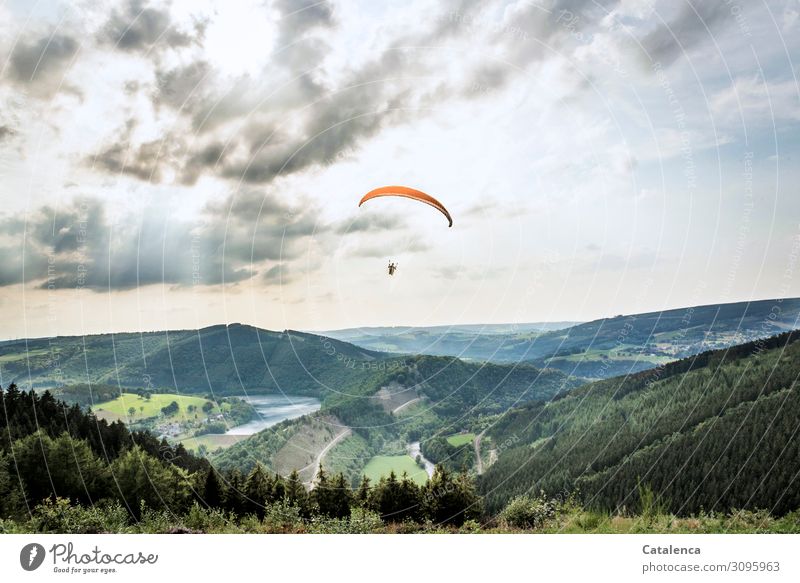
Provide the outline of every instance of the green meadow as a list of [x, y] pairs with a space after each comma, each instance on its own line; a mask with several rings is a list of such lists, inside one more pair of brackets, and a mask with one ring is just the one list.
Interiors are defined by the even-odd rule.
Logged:
[[387, 476], [393, 471], [400, 478], [405, 471], [411, 479], [418, 484], [422, 485], [427, 481], [428, 477], [426, 471], [418, 466], [414, 460], [408, 455], [400, 455], [396, 456], [376, 456], [372, 458], [364, 468], [363, 472], [374, 484], [382, 477]]
[[476, 434], [472, 433], [458, 433], [450, 436], [446, 438], [447, 442], [452, 446], [457, 447], [470, 443], [474, 440]]
[[[125, 419], [129, 417], [129, 409], [134, 407], [135, 411], [130, 420], [142, 419], [161, 415], [161, 409], [169, 405], [173, 402], [177, 402], [179, 409], [173, 417], [183, 418], [195, 415], [187, 410], [192, 405], [197, 409], [198, 417], [207, 415], [201, 410], [207, 399], [200, 397], [166, 393], [160, 394], [152, 394], [151, 399], [146, 399], [134, 393], [123, 393], [116, 399], [99, 404], [94, 409], [98, 414], [105, 413], [115, 417]], [[220, 413], [220, 409], [214, 403], [214, 407], [209, 414]]]

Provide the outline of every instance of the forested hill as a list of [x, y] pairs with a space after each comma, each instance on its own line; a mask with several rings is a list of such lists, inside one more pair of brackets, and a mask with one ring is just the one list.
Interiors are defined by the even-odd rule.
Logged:
[[461, 327], [351, 329], [332, 331], [327, 334], [363, 347], [392, 352], [457, 356], [461, 358], [492, 361], [501, 363], [527, 361], [539, 367], [556, 368], [573, 376], [588, 378], [607, 378], [651, 368], [660, 364], [711, 349], [728, 347], [800, 327], [800, 298], [780, 299], [697, 306], [654, 312], [615, 316], [572, 325], [568, 322], [507, 326], [492, 325]]
[[370, 372], [368, 364], [384, 359], [385, 355], [332, 339], [294, 331], [275, 332], [238, 324], [207, 327], [203, 329], [64, 337], [10, 341], [0, 344], [0, 367], [4, 380], [40, 388], [91, 382], [125, 386], [168, 388], [180, 393], [240, 393], [243, 388], [249, 391], [275, 391], [281, 388], [295, 394], [320, 395], [324, 387], [353, 383]]
[[798, 478], [800, 471], [800, 390], [797, 385], [800, 374], [800, 332], [791, 332], [724, 350], [709, 352], [635, 375], [587, 384], [550, 403], [535, 403], [506, 412], [488, 433], [501, 452], [498, 461], [481, 477], [480, 486], [490, 509], [501, 508], [512, 496], [542, 490], [551, 497], [577, 491], [585, 504], [608, 509], [638, 509], [641, 488], [654, 490], [657, 503], [678, 514], [738, 508], [763, 508], [780, 514], [800, 506]]

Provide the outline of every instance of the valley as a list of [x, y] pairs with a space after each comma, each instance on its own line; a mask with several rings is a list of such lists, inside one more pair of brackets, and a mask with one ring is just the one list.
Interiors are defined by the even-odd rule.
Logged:
[[[771, 332], [791, 327], [800, 307], [797, 299], [697, 307], [661, 313], [625, 316], [568, 326], [521, 325], [518, 329], [498, 325], [486, 334], [476, 327], [444, 331], [478, 338], [473, 347], [507, 344], [527, 357], [514, 362], [466, 359], [426, 354], [399, 355], [303, 332], [273, 332], [236, 324], [186, 331], [90, 336], [84, 344], [75, 338], [29, 340], [29, 352], [20, 354], [18, 342], [0, 343], [0, 366], [4, 375], [18, 375], [30, 364], [30, 387], [53, 386], [55, 395], [93, 410], [106, 421], [122, 420], [134, 430], [145, 430], [207, 458], [220, 471], [252, 472], [258, 465], [285, 477], [295, 470], [306, 487], [314, 485], [320, 465], [356, 487], [364, 474], [375, 483], [393, 472], [423, 485], [431, 476], [435, 464], [476, 477], [489, 509], [500, 509], [516, 495], [540, 489], [553, 495], [578, 488], [606, 506], [622, 494], [609, 495], [612, 483], [634, 495], [637, 487], [621, 480], [635, 463], [649, 463], [667, 438], [690, 444], [694, 432], [716, 431], [706, 417], [687, 417], [685, 424], [662, 425], [666, 419], [679, 413], [678, 388], [702, 386], [702, 371], [714, 370], [714, 379], [728, 379], [739, 368], [762, 370], [741, 351], [759, 340], [736, 344], [737, 340], [770, 337], [770, 350], [778, 349]], [[670, 412], [655, 414], [656, 389], [672, 393]], [[55, 353], [61, 374], [75, 382], [55, 386], [51, 367]], [[729, 417], [748, 401], [731, 398], [721, 411]], [[685, 394], [694, 409], [706, 410], [690, 396], [699, 393], [712, 403], [708, 387]], [[90, 360], [95, 366], [77, 378], [77, 362]], [[636, 439], [636, 447], [617, 450], [622, 440]], [[373, 337], [395, 333], [390, 329], [370, 330]], [[358, 341], [356, 332], [337, 331], [338, 335]], [[603, 449], [589, 458], [593, 444], [603, 444]], [[782, 307], [778, 317], [769, 318], [776, 304]], [[765, 399], [753, 410], [773, 405]], [[549, 352], [550, 357], [526, 358]], [[441, 332], [431, 328], [423, 336]]]

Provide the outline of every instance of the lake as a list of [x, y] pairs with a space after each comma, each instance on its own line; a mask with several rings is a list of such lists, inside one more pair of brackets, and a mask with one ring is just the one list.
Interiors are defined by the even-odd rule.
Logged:
[[249, 422], [232, 428], [227, 431], [226, 435], [250, 435], [288, 419], [293, 419], [320, 409], [322, 403], [317, 399], [303, 396], [289, 395], [266, 395], [260, 396], [242, 397], [245, 401], [252, 405], [256, 411], [256, 417]]

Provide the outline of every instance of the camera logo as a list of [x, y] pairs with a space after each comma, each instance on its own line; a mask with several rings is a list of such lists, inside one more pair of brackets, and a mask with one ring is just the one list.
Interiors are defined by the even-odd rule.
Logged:
[[27, 571], [33, 571], [40, 567], [45, 558], [45, 550], [43, 546], [37, 543], [30, 543], [23, 547], [20, 553], [20, 563], [23, 569]]

